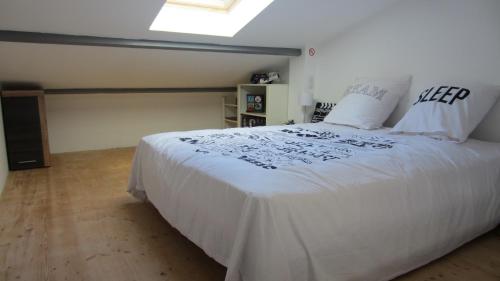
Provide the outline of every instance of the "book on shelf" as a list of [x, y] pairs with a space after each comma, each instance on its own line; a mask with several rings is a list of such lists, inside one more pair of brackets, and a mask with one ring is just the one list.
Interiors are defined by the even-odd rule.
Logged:
[[241, 121], [241, 126], [244, 127], [250, 127], [265, 126], [266, 124], [266, 119], [265, 117], [261, 117], [246, 115], [242, 114]]

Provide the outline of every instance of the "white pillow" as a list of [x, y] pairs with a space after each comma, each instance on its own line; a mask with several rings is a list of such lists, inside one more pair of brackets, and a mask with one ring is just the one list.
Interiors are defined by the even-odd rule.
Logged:
[[342, 99], [325, 118], [324, 122], [336, 124], [347, 125], [363, 129], [373, 129], [380, 128], [392, 112], [398, 103], [401, 97], [407, 93], [409, 88], [411, 77], [408, 76], [399, 78], [360, 78], [356, 79], [354, 84], [347, 88], [345, 95]]
[[470, 82], [442, 82], [440, 83], [430, 83], [421, 93], [410, 109], [391, 131], [393, 133], [403, 133], [427, 135], [436, 138], [449, 140], [459, 142], [464, 142], [481, 121], [494, 104], [500, 93], [500, 87]]

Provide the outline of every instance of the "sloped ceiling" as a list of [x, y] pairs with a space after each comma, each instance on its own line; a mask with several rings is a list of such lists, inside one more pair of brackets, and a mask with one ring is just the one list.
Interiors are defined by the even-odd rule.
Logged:
[[233, 38], [181, 34], [153, 31], [149, 31], [149, 27], [165, 1], [160, 0], [16, 0], [0, 0], [0, 29], [42, 32], [140, 39], [153, 39], [177, 41], [204, 42], [237, 45], [301, 48], [308, 43], [320, 41], [375, 13], [396, 2], [398, 0], [276, 0], [244, 28]]
[[[230, 38], [149, 31], [149, 27], [164, 2], [163, 0], [42, 0], [0, 0], [0, 30], [9, 30], [138, 39], [145, 39], [273, 47], [303, 48], [307, 44], [323, 41], [399, 0], [276, 0], [234, 37]], [[246, 81], [251, 71], [279, 69], [287, 65], [288, 57], [174, 51], [75, 46], [48, 45], [0, 42], [0, 81], [17, 80], [40, 82], [47, 88], [82, 87], [190, 87], [231, 86]]]
[[120, 87], [124, 88], [183, 87], [220, 87], [232, 86], [249, 80], [251, 72], [259, 70], [277, 70], [286, 66], [288, 57], [195, 52], [134, 49], [122, 48], [54, 45], [0, 42], [0, 81], [31, 81], [40, 83], [46, 88], [107, 88]]

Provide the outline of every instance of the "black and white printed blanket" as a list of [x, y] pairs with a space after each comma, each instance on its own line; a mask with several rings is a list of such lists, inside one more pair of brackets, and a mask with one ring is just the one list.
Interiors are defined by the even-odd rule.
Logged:
[[285, 126], [161, 133], [144, 137], [136, 148], [128, 189], [136, 198], [150, 201], [164, 218], [190, 240], [227, 268], [226, 280], [236, 281], [247, 280], [269, 281], [282, 280], [387, 280], [403, 272], [429, 262], [496, 226], [500, 223], [500, 194], [499, 190], [500, 168], [500, 144], [471, 140], [460, 144], [440, 141], [423, 136], [391, 135], [388, 129], [362, 130], [320, 122], [320, 123]]
[[383, 135], [369, 135], [357, 134], [343, 135], [335, 131], [318, 129], [312, 130], [299, 127], [282, 127], [278, 130], [262, 130], [245, 132], [232, 130], [223, 131], [219, 133], [185, 137], [179, 137], [180, 141], [193, 146], [193, 150], [199, 153], [210, 155], [215, 154], [235, 158], [252, 164], [265, 169], [272, 169], [299, 164], [310, 164], [320, 161], [328, 161], [349, 158], [357, 154], [365, 152], [390, 149], [396, 144], [395, 140]]

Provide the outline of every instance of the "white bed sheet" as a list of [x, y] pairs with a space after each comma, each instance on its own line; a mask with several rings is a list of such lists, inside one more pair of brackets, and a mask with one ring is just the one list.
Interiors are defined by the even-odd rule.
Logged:
[[139, 199], [148, 199], [168, 222], [220, 263], [228, 267], [226, 281], [326, 280], [386, 280], [416, 268], [445, 254], [497, 225], [500, 220], [500, 144], [470, 140], [461, 145], [420, 136], [389, 135], [387, 130], [366, 131], [323, 123], [244, 129], [208, 130], [158, 134], [144, 137], [137, 148], [128, 190]]

